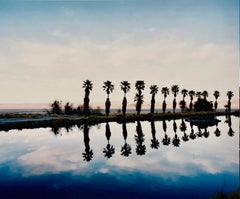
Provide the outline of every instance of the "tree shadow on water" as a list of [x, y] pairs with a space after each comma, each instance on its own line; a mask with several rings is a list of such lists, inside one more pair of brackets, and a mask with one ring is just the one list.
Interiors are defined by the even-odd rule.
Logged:
[[121, 146], [121, 155], [127, 157], [131, 154], [131, 150], [132, 150], [130, 145], [128, 144], [126, 140], [127, 140], [127, 131], [126, 122], [123, 122], [122, 127], [123, 134], [124, 140], [124, 144], [125, 145]]
[[172, 140], [172, 142], [173, 146], [178, 147], [180, 146], [180, 140], [177, 134], [177, 125], [174, 119], [173, 125], [173, 129], [175, 134]]
[[160, 144], [159, 143], [159, 142], [156, 138], [156, 133], [155, 124], [153, 120], [151, 122], [151, 131], [152, 135], [151, 144], [151, 148], [156, 149], [158, 149]]
[[[164, 138], [162, 140], [163, 145], [167, 146], [168, 145], [171, 143], [171, 139], [170, 138], [166, 133], [167, 127], [166, 122], [167, 121], [163, 120], [163, 126], [164, 134]], [[176, 126], [176, 123], [175, 124]]]
[[144, 137], [145, 135], [143, 134], [141, 125], [140, 121], [137, 121], [137, 125], [136, 129], [137, 135], [135, 135], [135, 140], [137, 145], [136, 147], [136, 151], [137, 155], [145, 155], [146, 151], [146, 146], [144, 144], [145, 139]]
[[106, 130], [105, 135], [107, 139], [107, 143], [108, 142], [106, 146], [103, 150], [104, 156], [109, 159], [110, 158], [112, 157], [115, 152], [115, 150], [113, 146], [113, 145], [110, 144], [110, 140], [111, 134], [109, 123], [107, 121], [105, 128], [106, 126]]
[[84, 135], [84, 136], [85, 152], [81, 154], [83, 155], [83, 160], [88, 162], [92, 160], [93, 156], [93, 152], [90, 148], [90, 143], [89, 145], [90, 141], [89, 134], [89, 129], [88, 125], [85, 124], [83, 129]]

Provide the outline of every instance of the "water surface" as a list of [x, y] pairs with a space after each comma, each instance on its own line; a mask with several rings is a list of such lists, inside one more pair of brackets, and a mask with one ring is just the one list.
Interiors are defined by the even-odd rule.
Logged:
[[13, 130], [6, 132], [0, 131], [0, 192], [1, 198], [21, 197], [26, 198], [177, 198], [208, 198], [221, 190], [227, 193], [236, 190], [239, 186], [239, 163], [238, 154], [239, 138], [238, 117], [231, 117], [231, 122], [226, 123], [226, 117], [217, 117], [222, 121], [216, 125], [202, 129], [191, 125], [184, 120], [179, 120], [129, 123], [125, 124], [112, 123], [89, 126], [72, 127], [57, 129], [43, 128], [19, 131]]

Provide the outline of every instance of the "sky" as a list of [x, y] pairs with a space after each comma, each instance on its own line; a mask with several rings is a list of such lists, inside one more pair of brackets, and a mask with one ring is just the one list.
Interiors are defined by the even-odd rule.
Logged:
[[[57, 99], [65, 103], [69, 101], [75, 105], [83, 104], [84, 92], [82, 85], [84, 80], [88, 79], [93, 81], [93, 90], [90, 95], [90, 105], [94, 107], [99, 106], [104, 107], [106, 95], [102, 88], [103, 82], [109, 80], [116, 86], [110, 97], [113, 107], [120, 108], [123, 93], [120, 89], [120, 82], [126, 80], [130, 82], [132, 87], [127, 95], [129, 107], [134, 107], [134, 96], [136, 92], [134, 85], [137, 80], [144, 80], [146, 84], [144, 92], [144, 107], [149, 107], [151, 97], [149, 87], [156, 83], [159, 88], [170, 87], [176, 83], [182, 89], [199, 91], [208, 90], [210, 100], [214, 101], [213, 93], [216, 89], [221, 92], [219, 100], [221, 108], [227, 101], [226, 93], [230, 90], [234, 92], [233, 106], [238, 106], [239, 78], [239, 48], [238, 44], [239, 24], [239, 0], [233, 0], [138, 0], [85, 0], [63, 1], [59, 0], [51, 1], [31, 0], [27, 1], [7, 0], [0, 0], [0, 93], [0, 107], [16, 104], [27, 104], [50, 103]], [[160, 107], [164, 97], [159, 90], [156, 99], [156, 106]], [[167, 98], [168, 106], [171, 106], [173, 97], [171, 93]], [[179, 93], [177, 101], [183, 97]]]

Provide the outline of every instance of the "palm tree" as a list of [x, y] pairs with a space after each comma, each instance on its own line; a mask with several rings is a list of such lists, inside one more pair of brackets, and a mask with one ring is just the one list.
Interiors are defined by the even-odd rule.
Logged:
[[186, 106], [185, 97], [187, 96], [188, 92], [188, 90], [184, 89], [183, 90], [182, 88], [181, 93], [183, 96], [183, 100], [179, 103], [180, 105], [181, 110], [183, 113], [183, 109], [184, 110]]
[[164, 100], [162, 106], [163, 113], [165, 113], [166, 109], [166, 103], [165, 98], [166, 100], [167, 95], [169, 95], [169, 88], [167, 87], [162, 87], [162, 90], [161, 91], [164, 96]]
[[137, 91], [137, 93], [136, 93], [134, 101], [138, 102], [136, 104], [136, 110], [138, 115], [139, 115], [141, 111], [141, 107], [143, 102], [143, 97], [142, 90], [144, 90], [145, 86], [145, 82], [141, 80], [138, 80], [137, 82], [136, 80], [135, 87]]
[[215, 112], [216, 112], [218, 105], [218, 104], [217, 100], [220, 95], [220, 92], [218, 91], [214, 91], [214, 93], [213, 94], [216, 100], [214, 104], [214, 106]]
[[90, 100], [89, 97], [90, 91], [92, 90], [93, 86], [92, 82], [89, 80], [85, 80], [87, 81], [83, 81], [83, 86], [81, 87], [85, 88], [85, 92], [84, 103], [84, 115], [86, 116], [90, 114], [89, 105]]
[[176, 101], [176, 97], [179, 91], [179, 89], [178, 85], [173, 85], [171, 88], [172, 93], [174, 94], [173, 107], [173, 112], [175, 113], [177, 102]]
[[205, 89], [201, 94], [204, 98], [205, 101], [208, 96], [208, 93]]
[[192, 111], [193, 105], [192, 100], [193, 102], [193, 98], [195, 94], [195, 91], [191, 90], [188, 92], [188, 94], [190, 97], [190, 103], [189, 107], [190, 111]]
[[109, 115], [110, 111], [110, 109], [111, 103], [109, 99], [109, 95], [112, 91], [113, 93], [114, 87], [114, 86], [111, 81], [106, 81], [105, 83], [104, 81], [103, 90], [105, 90], [107, 94], [107, 98], [105, 104], [105, 111], [107, 116]]
[[151, 91], [150, 92], [151, 96], [152, 94], [151, 105], [151, 109], [150, 110], [151, 114], [153, 114], [155, 109], [155, 95], [157, 94], [158, 90], [158, 86], [156, 85], [151, 85], [150, 88]]
[[124, 97], [122, 103], [122, 112], [124, 116], [126, 113], [127, 101], [126, 97], [126, 93], [130, 91], [130, 83], [127, 81], [124, 81], [120, 82], [121, 86], [120, 84], [121, 89], [124, 93]]
[[231, 110], [231, 99], [234, 95], [232, 91], [228, 91], [226, 95], [227, 95], [228, 99], [228, 103], [226, 107], [227, 107], [227, 110], [230, 114]]

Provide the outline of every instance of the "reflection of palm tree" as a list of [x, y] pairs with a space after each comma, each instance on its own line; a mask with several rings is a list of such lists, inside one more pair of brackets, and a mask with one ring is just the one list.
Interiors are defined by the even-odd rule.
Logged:
[[56, 126], [54, 126], [51, 130], [56, 136], [60, 133], [60, 128]]
[[215, 101], [214, 106], [215, 112], [217, 110], [218, 104], [217, 100], [220, 95], [220, 92], [219, 91], [215, 91], [213, 94], [216, 100]]
[[177, 125], [175, 119], [173, 122], [173, 128], [175, 134], [177, 131]]
[[151, 129], [152, 135], [151, 144], [151, 148], [156, 149], [160, 148], [159, 147], [159, 142], [156, 138], [156, 133], [155, 124], [153, 120], [151, 122]]
[[204, 133], [203, 134], [205, 138], [208, 138], [209, 136], [209, 131], [207, 131], [207, 127], [204, 128]]
[[231, 125], [232, 127], [231, 116], [229, 115], [226, 116], [227, 120], [225, 122], [227, 123], [229, 128], [228, 135], [232, 137], [233, 135], [234, 137], [235, 132], [233, 131]]
[[221, 132], [218, 128], [218, 122], [216, 125], [216, 129], [214, 133], [215, 133], [216, 137], [219, 137], [221, 134]]
[[[168, 137], [168, 135], [166, 133], [167, 127], [166, 122], [167, 121], [163, 120], [163, 129], [165, 134], [163, 139], [162, 140], [163, 145], [169, 145], [171, 141], [170, 137]], [[176, 122], [174, 121], [175, 122], [175, 126], [176, 126]]]
[[104, 81], [103, 90], [105, 90], [107, 94], [107, 98], [105, 104], [105, 111], [107, 116], [109, 115], [110, 111], [111, 102], [110, 102], [109, 98], [109, 94], [113, 92], [114, 88], [114, 85], [110, 82], [112, 81], [106, 81], [105, 83]]
[[198, 132], [195, 134], [199, 137], [202, 137], [203, 135], [203, 134], [199, 126], [198, 127]]
[[137, 144], [136, 151], [137, 155], [145, 155], [146, 151], [146, 146], [144, 144], [144, 140], [145, 140], [144, 136], [145, 136], [142, 131], [142, 129], [140, 121], [137, 121], [137, 128], [136, 126], [137, 135], [135, 135], [135, 140]]
[[120, 84], [121, 89], [124, 93], [124, 97], [122, 103], [122, 112], [124, 116], [126, 112], [127, 103], [126, 94], [128, 91], [129, 93], [130, 87], [130, 83], [127, 81], [124, 81], [120, 82], [121, 86]]
[[106, 130], [105, 135], [107, 139], [108, 143], [107, 142], [106, 148], [103, 149], [104, 156], [108, 158], [111, 158], [114, 153], [115, 153], [115, 149], [114, 149], [113, 145], [111, 145], [109, 141], [110, 141], [111, 134], [110, 127], [107, 121], [106, 126]]
[[186, 142], [187, 141], [189, 140], [189, 137], [185, 132], [187, 128], [187, 127], [183, 119], [182, 120], [182, 121], [180, 125], [180, 129], [183, 133], [184, 131], [184, 137], [183, 135], [182, 140]]
[[172, 93], [174, 94], [173, 107], [173, 112], [175, 113], [177, 102], [176, 101], [176, 97], [179, 91], [179, 89], [178, 85], [173, 85], [171, 88]]
[[137, 114], [140, 114], [141, 110], [141, 108], [143, 101], [143, 97], [142, 90], [144, 90], [145, 86], [145, 82], [141, 80], [138, 80], [137, 82], [136, 80], [135, 87], [137, 91], [137, 93], [136, 93], [134, 101], [138, 102], [136, 104], [136, 108]]
[[157, 94], [158, 90], [158, 86], [156, 85], [151, 85], [150, 88], [151, 91], [150, 92], [151, 96], [152, 94], [151, 105], [150, 111], [153, 115], [155, 108], [155, 95]]
[[190, 136], [188, 136], [192, 139], [195, 139], [196, 137], [195, 132], [194, 134], [193, 124], [194, 123], [190, 122], [191, 130]]
[[85, 123], [83, 131], [84, 133], [84, 139], [85, 149], [85, 153], [82, 153], [83, 157], [83, 160], [88, 162], [92, 160], [93, 156], [93, 152], [90, 148], [89, 142], [90, 144], [89, 132], [89, 128]]
[[175, 134], [172, 140], [172, 142], [173, 146], [178, 147], [179, 147], [180, 143], [180, 140], [176, 133]]
[[122, 127], [124, 140], [125, 142], [123, 146], [121, 146], [121, 155], [126, 156], [124, 157], [128, 157], [131, 153], [131, 146], [126, 142], [127, 138], [127, 133], [126, 122], [123, 122]]
[[169, 95], [169, 88], [167, 87], [162, 87], [162, 90], [161, 91], [164, 96], [164, 100], [162, 106], [163, 113], [165, 113], [166, 109], [166, 103], [165, 98], [166, 100], [167, 95]]
[[89, 97], [90, 91], [92, 90], [93, 86], [92, 82], [89, 80], [87, 80], [83, 82], [83, 88], [85, 88], [85, 92], [84, 103], [84, 115], [86, 116], [90, 114], [89, 105], [89, 100], [90, 102]]
[[195, 91], [191, 90], [188, 92], [188, 94], [190, 97], [190, 101], [189, 110], [192, 111], [193, 105], [193, 101], [192, 103], [193, 99], [194, 95], [195, 97]]

